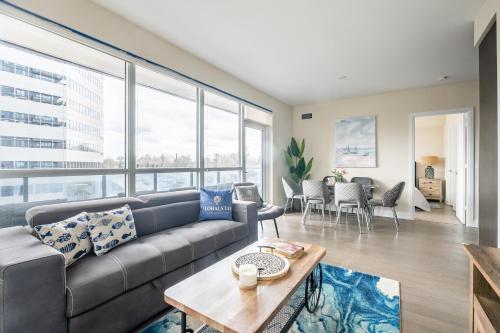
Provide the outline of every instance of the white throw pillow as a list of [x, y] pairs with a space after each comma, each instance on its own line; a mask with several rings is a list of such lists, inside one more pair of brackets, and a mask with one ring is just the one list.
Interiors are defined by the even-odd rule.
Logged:
[[94, 247], [94, 252], [99, 256], [122, 244], [137, 238], [134, 221], [131, 209], [128, 205], [126, 205], [120, 208], [102, 212], [92, 213], [88, 213], [89, 216], [88, 229], [90, 233], [90, 237]]
[[259, 194], [258, 189], [256, 185], [248, 185], [244, 186], [242, 185], [238, 185], [240, 186], [235, 186], [236, 194], [238, 200], [255, 202], [257, 204], [257, 208], [259, 208], [263, 207], [263, 202]]
[[64, 255], [66, 267], [70, 265], [92, 251], [92, 245], [87, 228], [88, 217], [87, 213], [83, 212], [79, 214], [60, 222], [43, 225], [35, 226], [35, 230], [42, 242], [58, 250]]

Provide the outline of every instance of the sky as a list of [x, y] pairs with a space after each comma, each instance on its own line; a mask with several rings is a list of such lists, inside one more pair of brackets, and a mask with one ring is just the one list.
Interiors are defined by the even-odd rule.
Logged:
[[[157, 156], [163, 154], [178, 155], [190, 155], [195, 161], [196, 153], [196, 102], [144, 87], [139, 85], [136, 90], [137, 102], [136, 120], [137, 124], [137, 157], [148, 155]], [[115, 158], [123, 154], [125, 120], [124, 111], [125, 107], [124, 84], [122, 80], [105, 76], [104, 81], [104, 146], [105, 158]], [[206, 155], [238, 153], [238, 115], [206, 105], [205, 122], [205, 151]]]
[[103, 124], [104, 148], [104, 157], [114, 159], [119, 156], [124, 156], [125, 152], [125, 85], [123, 80], [104, 75], [103, 86], [104, 91], [103, 95], [103, 111], [104, 120]]

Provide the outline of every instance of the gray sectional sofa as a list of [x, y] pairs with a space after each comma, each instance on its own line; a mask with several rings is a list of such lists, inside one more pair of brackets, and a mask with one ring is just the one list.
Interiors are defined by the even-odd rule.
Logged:
[[84, 211], [91, 212], [108, 210], [128, 204], [133, 211], [138, 239], [120, 246], [101, 256], [90, 254], [65, 269], [63, 255], [56, 250], [44, 244], [32, 235], [30, 228], [18, 227], [0, 229], [0, 333], [27, 332], [129, 332], [167, 308], [163, 300], [163, 291], [170, 286], [203, 269], [257, 240], [257, 211], [255, 203], [238, 201], [233, 202], [233, 221], [211, 221], [197, 222], [199, 210], [199, 191], [183, 191], [170, 193], [145, 195], [134, 198], [119, 198], [50, 205], [31, 208], [26, 215], [30, 227], [60, 221]]

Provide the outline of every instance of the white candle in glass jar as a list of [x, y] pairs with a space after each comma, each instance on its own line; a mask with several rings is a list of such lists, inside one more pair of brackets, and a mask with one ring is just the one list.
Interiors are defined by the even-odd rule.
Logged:
[[255, 265], [251, 264], [246, 264], [239, 267], [239, 284], [240, 288], [245, 289], [250, 289], [256, 287], [257, 283], [257, 269]]

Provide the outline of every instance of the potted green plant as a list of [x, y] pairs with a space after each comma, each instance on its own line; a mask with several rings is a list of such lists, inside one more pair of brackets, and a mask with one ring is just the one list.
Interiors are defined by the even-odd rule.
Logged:
[[304, 157], [305, 144], [305, 140], [303, 138], [299, 146], [296, 139], [292, 137], [289, 145], [284, 152], [284, 157], [290, 172], [291, 177], [297, 184], [301, 185], [303, 180], [309, 179], [313, 161], [311, 157], [307, 163]]

